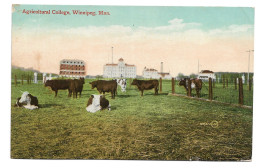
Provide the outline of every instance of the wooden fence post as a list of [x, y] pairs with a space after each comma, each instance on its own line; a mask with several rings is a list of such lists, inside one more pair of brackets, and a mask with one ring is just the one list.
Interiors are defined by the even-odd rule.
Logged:
[[23, 74], [21, 77], [21, 83], [23, 86]]
[[212, 78], [209, 78], [209, 100], [212, 100], [213, 98], [212, 84]]
[[252, 79], [249, 79], [249, 91], [251, 91], [252, 85]]
[[191, 94], [191, 81], [189, 77], [188, 82], [188, 92], [187, 94], [190, 98]]
[[235, 81], [235, 90], [237, 90], [237, 79], [236, 77], [234, 83]]
[[14, 80], [15, 86], [17, 86], [17, 78], [16, 74]]
[[225, 78], [222, 79], [223, 87], [224, 89], [225, 87]]
[[243, 94], [243, 87], [242, 78], [239, 78], [239, 104], [242, 105], [243, 105], [243, 97], [244, 99]]
[[228, 77], [226, 80], [226, 85], [228, 89]]
[[27, 84], [29, 84], [29, 75], [27, 75]]
[[162, 91], [162, 78], [160, 78], [160, 94]]
[[172, 94], [175, 94], [175, 81], [173, 77], [172, 80]]

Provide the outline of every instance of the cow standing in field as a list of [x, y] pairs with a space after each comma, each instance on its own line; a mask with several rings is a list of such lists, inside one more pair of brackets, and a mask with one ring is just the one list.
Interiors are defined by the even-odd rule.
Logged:
[[80, 97], [81, 97], [82, 89], [83, 91], [83, 86], [85, 83], [85, 82], [84, 78], [81, 78], [79, 79], [70, 80], [69, 89], [68, 88], [69, 92], [69, 95], [67, 96], [71, 97], [72, 92], [73, 94], [73, 98], [77, 97], [75, 98], [77, 98], [78, 92]]
[[[191, 83], [191, 89], [195, 89], [196, 91], [197, 97], [200, 97], [200, 92], [202, 88], [202, 80], [200, 79], [194, 78], [196, 79], [190, 79]], [[188, 93], [188, 78], [185, 78], [179, 81], [179, 86], [183, 86], [186, 90]]]
[[140, 80], [134, 79], [132, 83], [130, 84], [132, 85], [136, 85], [138, 88], [140, 92], [141, 90], [141, 96], [143, 96], [143, 91], [146, 90], [150, 90], [154, 88], [155, 92], [155, 95], [158, 95], [158, 90], [159, 84], [158, 80]]
[[57, 96], [58, 90], [64, 90], [68, 89], [69, 91], [70, 85], [71, 80], [47, 80], [45, 84], [45, 87], [49, 87], [47, 86], [51, 87], [52, 90], [55, 91], [55, 97]]
[[103, 80], [99, 80], [91, 82], [90, 83], [92, 87], [92, 89], [97, 88], [97, 89], [101, 95], [101, 93], [105, 94], [105, 92], [110, 92], [113, 99], [115, 98], [115, 94], [117, 90], [117, 84], [116, 80], [107, 81]]
[[126, 79], [116, 79], [117, 83], [121, 88], [122, 93], [123, 92], [126, 92], [126, 87], [127, 83]]

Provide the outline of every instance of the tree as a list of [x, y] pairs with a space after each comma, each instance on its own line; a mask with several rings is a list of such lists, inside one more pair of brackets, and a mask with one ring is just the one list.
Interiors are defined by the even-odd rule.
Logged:
[[184, 74], [182, 73], [178, 73], [178, 76], [177, 76], [179, 79], [184, 77]]
[[193, 73], [191, 75], [190, 73], [190, 78], [197, 78], [197, 75]]

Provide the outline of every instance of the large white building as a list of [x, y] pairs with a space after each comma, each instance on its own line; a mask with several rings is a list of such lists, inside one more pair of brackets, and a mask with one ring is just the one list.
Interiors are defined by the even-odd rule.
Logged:
[[169, 74], [171, 73], [159, 72], [155, 69], [151, 68], [150, 69], [145, 67], [143, 71], [143, 78], [152, 79], [160, 79], [158, 78], [166, 79], [170, 79], [173, 77]]
[[136, 78], [136, 67], [137, 66], [124, 63], [124, 62], [123, 58], [120, 58], [118, 64], [108, 64], [104, 65], [103, 77], [106, 78]]
[[213, 78], [211, 79], [216, 80], [216, 77], [213, 71], [207, 70], [203, 70], [198, 74], [198, 78], [204, 80], [208, 81], [209, 78]]

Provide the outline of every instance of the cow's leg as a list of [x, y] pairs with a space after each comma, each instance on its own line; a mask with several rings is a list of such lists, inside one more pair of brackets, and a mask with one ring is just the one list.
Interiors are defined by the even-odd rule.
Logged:
[[143, 91], [145, 90], [141, 90], [141, 96], [143, 96]]
[[158, 90], [159, 90], [157, 86], [155, 89], [155, 95], [158, 95]]
[[115, 97], [117, 90], [118, 89], [114, 90], [114, 99]]
[[115, 94], [113, 90], [111, 90], [111, 95], [113, 100], [115, 97], [115, 95], [113, 94]]
[[198, 99], [200, 96], [200, 90], [198, 89], [196, 89]]
[[57, 97], [58, 90], [55, 90], [55, 97]]
[[72, 97], [71, 96], [72, 91], [70, 90], [68, 90], [69, 94], [68, 92], [68, 97]]

